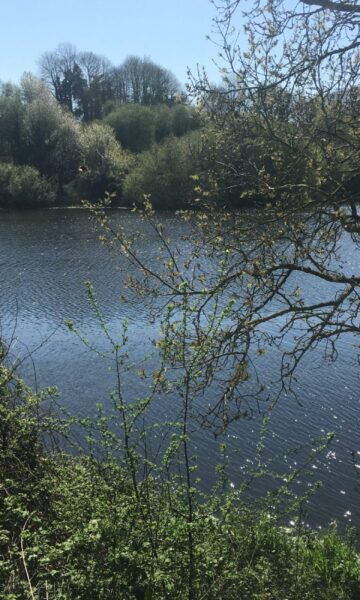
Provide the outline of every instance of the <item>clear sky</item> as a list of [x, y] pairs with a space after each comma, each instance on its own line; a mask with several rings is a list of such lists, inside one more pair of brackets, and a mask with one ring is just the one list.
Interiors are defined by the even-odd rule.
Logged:
[[212, 80], [218, 80], [216, 68], [212, 64], [212, 58], [216, 57], [216, 47], [205, 38], [211, 31], [215, 9], [209, 0], [0, 0], [1, 8], [0, 37], [0, 80], [17, 83], [23, 72], [28, 71], [38, 74], [38, 59], [43, 52], [54, 50], [59, 43], [72, 43], [80, 50], [89, 50], [107, 57], [114, 65], [118, 65], [130, 54], [149, 57], [155, 62], [172, 71], [183, 85], [186, 81], [186, 70], [188, 66], [194, 69], [197, 63], [206, 66]]

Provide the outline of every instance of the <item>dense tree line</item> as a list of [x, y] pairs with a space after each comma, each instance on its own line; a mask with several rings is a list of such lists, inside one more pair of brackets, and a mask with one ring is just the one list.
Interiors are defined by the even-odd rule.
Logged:
[[[43, 54], [39, 61], [41, 80], [25, 74], [20, 86], [2, 85], [0, 97], [0, 161], [21, 168], [26, 165], [36, 170], [42, 189], [52, 188], [48, 202], [78, 203], [81, 198], [97, 199], [107, 191], [116, 194], [117, 201], [141, 203], [144, 196], [150, 193], [154, 206], [167, 208], [204, 203], [238, 206], [278, 201], [281, 197], [288, 203], [299, 197], [309, 201], [315, 198], [346, 200], [355, 214], [353, 199], [357, 196], [359, 179], [357, 122], [359, 107], [358, 66], [352, 45], [339, 56], [342, 60], [335, 64], [337, 37], [326, 39], [332, 50], [324, 48], [324, 43], [315, 36], [306, 41], [308, 47], [312, 45], [312, 60], [295, 48], [306, 48], [302, 33], [298, 28], [292, 54], [298, 58], [291, 63], [287, 46], [283, 48], [283, 62], [290, 65], [286, 72], [277, 56], [273, 37], [264, 34], [268, 47], [265, 72], [262, 42], [258, 42], [254, 31], [245, 52], [230, 41], [230, 22], [237, 3], [223, 2], [219, 8], [218, 31], [224, 64], [221, 83], [213, 86], [204, 72], [191, 79], [187, 91], [192, 98], [193, 105], [187, 104], [176, 79], [169, 71], [145, 58], [129, 57], [117, 68], [106, 59], [91, 52], [80, 52], [70, 45], [61, 45], [54, 51]], [[1, 205], [30, 205], [20, 196], [26, 177], [22, 172], [22, 185], [4, 184], [18, 179], [20, 170], [6, 168], [2, 178]], [[112, 151], [92, 153], [91, 170], [88, 163], [89, 145], [83, 141], [90, 138], [103, 148], [105, 140]], [[259, 26], [270, 27], [269, 20], [261, 24], [261, 11], [250, 12]], [[45, 203], [44, 196], [36, 192], [32, 204]], [[336, 36], [349, 25], [344, 17]], [[97, 126], [85, 133], [87, 125], [95, 122]], [[284, 15], [282, 23], [287, 26], [290, 15]], [[314, 65], [321, 64], [322, 71], [317, 74]], [[200, 128], [201, 134], [190, 133]], [[188, 142], [178, 138], [188, 136]], [[111, 165], [105, 166], [111, 155]]]
[[[138, 159], [136, 155], [169, 137], [180, 137], [201, 126], [199, 114], [194, 108], [185, 104], [174, 75], [147, 59], [130, 57], [118, 68], [113, 68], [108, 61], [90, 52], [78, 52], [71, 46], [65, 45], [50, 53], [45, 53], [40, 60], [41, 79], [25, 73], [19, 85], [6, 84], [0, 85], [0, 206], [15, 207], [45, 206], [55, 204], [78, 204], [82, 199], [97, 200], [109, 192], [117, 203], [123, 200], [123, 181]], [[142, 194], [137, 201], [142, 202]]]

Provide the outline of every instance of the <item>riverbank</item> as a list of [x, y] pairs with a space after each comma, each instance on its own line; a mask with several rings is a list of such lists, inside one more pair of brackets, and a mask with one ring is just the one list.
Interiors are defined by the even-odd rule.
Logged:
[[[68, 424], [44, 411], [43, 398], [34, 394], [2, 364], [0, 368], [0, 405], [2, 426], [0, 432], [0, 543], [2, 559], [0, 563], [0, 592], [2, 598], [22, 600], [30, 598], [96, 599], [183, 598], [278, 600], [305, 598], [309, 600], [356, 600], [360, 595], [360, 560], [350, 536], [340, 537], [334, 527], [320, 533], [303, 527], [301, 519], [301, 500], [292, 506], [283, 504], [285, 497], [280, 493], [256, 503], [247, 504], [239, 491], [221, 492], [221, 488], [198, 499], [192, 494], [193, 502], [190, 514], [188, 491], [177, 476], [168, 474], [165, 469], [156, 472], [143, 461], [116, 458], [113, 453], [118, 441], [107, 427], [101, 414], [98, 424], [103, 434], [95, 441], [93, 428], [88, 429], [88, 450], [75, 457], [56, 450], [56, 439], [68, 432]], [[284, 528], [281, 524], [285, 508], [293, 513], [292, 527]]]

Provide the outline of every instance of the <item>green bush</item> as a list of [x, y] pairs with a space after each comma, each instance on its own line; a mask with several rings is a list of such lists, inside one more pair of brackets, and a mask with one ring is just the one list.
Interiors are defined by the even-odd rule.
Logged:
[[8, 163], [0, 163], [0, 206], [11, 208], [28, 208], [40, 206], [48, 206], [54, 204], [56, 198], [56, 194], [53, 186], [50, 181], [40, 176], [39, 172], [34, 167], [26, 166], [19, 166]]
[[21, 130], [24, 113], [24, 107], [21, 101], [20, 93], [17, 89], [10, 88], [8, 95], [2, 94], [0, 89], [0, 161], [8, 162], [12, 161], [16, 162], [21, 160], [23, 151], [22, 146], [22, 134]]
[[133, 152], [140, 152], [150, 148], [154, 141], [155, 137], [154, 117], [152, 110], [148, 107], [136, 104], [125, 104], [120, 106], [114, 111], [108, 114], [105, 118], [105, 122], [113, 128], [117, 139], [123, 148], [127, 149]]
[[103, 123], [94, 122], [84, 126], [80, 135], [80, 153], [82, 165], [82, 170], [73, 184], [67, 188], [68, 193], [72, 193], [70, 188], [75, 188], [76, 195], [88, 200], [96, 200], [104, 197], [106, 191], [115, 195], [118, 200], [122, 195], [122, 185], [124, 178], [130, 167], [131, 161], [131, 155], [127, 152], [123, 150], [116, 140], [112, 128]]
[[154, 114], [155, 140], [157, 142], [161, 141], [172, 134], [172, 117], [171, 119], [172, 111], [168, 106], [164, 105], [160, 105], [153, 108], [152, 110]]
[[171, 135], [180, 137], [191, 131], [199, 128], [201, 124], [199, 113], [193, 108], [182, 104], [178, 104], [171, 107], [164, 105], [160, 105], [148, 107], [137, 104], [124, 104], [117, 107], [109, 103], [107, 107], [106, 115], [104, 120], [114, 129], [116, 137], [123, 147], [127, 148], [133, 152], [141, 152], [150, 148], [155, 142], [159, 142]]
[[197, 194], [193, 177], [198, 171], [201, 166], [202, 146], [203, 142], [201, 134], [193, 133], [180, 139], [176, 138], [169, 138], [161, 144], [154, 146], [151, 150], [140, 155], [135, 167], [126, 178], [124, 185], [124, 200], [129, 204], [141, 204], [145, 195], [150, 195], [153, 206], [159, 208], [178, 208], [188, 205], [195, 199]]
[[[357, 600], [360, 596], [360, 560], [350, 536], [341, 538], [334, 528], [320, 533], [303, 526], [303, 511], [309, 492], [300, 497], [280, 471], [277, 478], [272, 466], [269, 473], [263, 460], [250, 469], [239, 487], [230, 486], [226, 474], [226, 447], [220, 449], [219, 481], [209, 493], [204, 493], [197, 478], [195, 456], [188, 462], [189, 434], [183, 434], [188, 418], [184, 411], [183, 422], [161, 423], [160, 416], [156, 428], [143, 426], [152, 397], [137, 398], [122, 381], [121, 373], [130, 372], [127, 354], [127, 324], [123, 325], [122, 337], [117, 342], [103, 319], [92, 286], [88, 282], [87, 291], [92, 308], [111, 347], [119, 377], [106, 412], [100, 404], [91, 418], [67, 420], [52, 410], [52, 390], [37, 394], [23, 384], [8, 365], [9, 352], [0, 338], [0, 598], [7, 600], [140, 600], [163, 600], [176, 597], [180, 600], [323, 600]], [[271, 474], [273, 482], [278, 479], [278, 487], [259, 500], [249, 500], [249, 482]], [[169, 310], [162, 350], [170, 358], [179, 351], [171, 333], [174, 325]], [[59, 436], [64, 434], [68, 442], [72, 423], [81, 439], [72, 455], [59, 448]], [[182, 396], [183, 382], [181, 378], [170, 389], [172, 399], [188, 403], [188, 395]], [[143, 448], [150, 448], [160, 430], [165, 434], [155, 460]], [[194, 348], [192, 365], [203, 364], [203, 347]], [[265, 418], [256, 453], [264, 453]], [[187, 317], [181, 320], [182, 335], [189, 331]], [[326, 450], [328, 435], [313, 452]], [[282, 524], [285, 518], [294, 520], [293, 527], [285, 528]], [[79, 334], [74, 323], [68, 321], [69, 330]], [[195, 309], [185, 306], [187, 316]], [[293, 483], [297, 482], [299, 473], [293, 473]]]
[[195, 130], [199, 128], [201, 123], [199, 114], [194, 108], [186, 106], [182, 104], [178, 104], [171, 108], [171, 125], [172, 131], [175, 136], [180, 137], [190, 131]]
[[71, 456], [63, 452], [45, 450], [42, 441], [67, 430], [66, 424], [42, 411], [44, 397], [35, 394], [16, 378], [13, 371], [5, 367], [3, 347], [0, 347], [0, 521], [0, 597], [6, 600], [27, 600], [31, 598], [47, 598], [51, 600], [131, 600], [144, 599], [163, 600], [167, 598], [226, 600], [357, 600], [360, 596], [360, 559], [350, 538], [341, 538], [333, 528], [320, 534], [298, 526], [288, 530], [279, 525], [276, 511], [244, 504], [237, 491], [205, 497], [195, 503], [191, 527], [193, 554], [189, 557], [189, 527], [186, 494], [176, 476], [167, 481], [159, 477], [145, 476], [140, 463], [136, 488], [120, 459], [111, 456], [110, 447], [117, 444], [113, 430], [108, 429], [103, 414], [91, 428], [98, 433], [96, 446], [89, 455]]

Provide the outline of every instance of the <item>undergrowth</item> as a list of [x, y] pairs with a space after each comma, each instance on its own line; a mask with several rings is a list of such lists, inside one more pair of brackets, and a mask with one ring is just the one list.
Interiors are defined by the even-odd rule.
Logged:
[[[56, 446], [59, 435], [65, 435], [69, 424], [50, 414], [48, 397], [34, 393], [2, 361], [0, 373], [0, 597], [4, 600], [47, 599], [91, 600], [102, 599], [120, 600], [173, 598], [266, 600], [270, 599], [357, 600], [360, 596], [360, 561], [351, 536], [340, 537], [334, 528], [319, 532], [299, 527], [287, 529], [281, 525], [281, 515], [273, 496], [257, 504], [245, 502], [239, 490], [201, 495], [194, 484], [190, 491], [193, 497], [191, 523], [189, 519], [187, 489], [175, 475], [164, 476], [137, 459], [131, 465], [137, 469], [135, 485], [129, 473], [128, 463], [111, 451], [116, 436], [108, 429], [105, 417], [100, 413], [96, 424], [98, 450], [76, 455], [64, 452]], [[189, 529], [191, 533], [191, 564], [189, 558]]]

